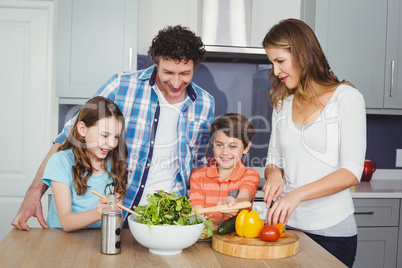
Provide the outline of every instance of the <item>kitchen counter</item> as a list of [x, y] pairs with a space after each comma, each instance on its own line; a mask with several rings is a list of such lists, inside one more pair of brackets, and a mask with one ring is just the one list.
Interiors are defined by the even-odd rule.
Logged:
[[105, 255], [100, 252], [101, 242], [101, 229], [81, 230], [66, 234], [62, 229], [48, 229], [34, 228], [29, 231], [20, 231], [16, 229], [12, 229], [0, 244], [1, 267], [135, 267], [139, 266], [144, 267], [310, 267], [345, 267], [342, 263], [326, 251], [302, 232], [296, 232], [300, 239], [300, 252], [292, 257], [274, 260], [263, 260], [245, 259], [229, 256], [219, 253], [212, 249], [211, 242], [198, 242], [177, 255], [165, 256], [152, 254], [147, 249], [136, 242], [129, 229], [123, 229], [122, 252], [117, 255]]
[[[390, 170], [378, 169], [373, 175], [372, 179], [368, 182], [364, 182], [362, 181], [357, 185], [350, 188], [352, 198], [402, 198], [402, 169], [396, 169]], [[263, 196], [262, 187], [265, 183], [265, 179], [263, 176], [264, 169], [260, 168], [255, 168], [259, 173], [261, 177], [260, 185], [257, 192], [256, 197], [256, 201], [262, 201]]]
[[369, 182], [361, 182], [357, 185], [350, 188], [351, 192], [352, 198], [402, 198], [402, 180], [383, 179], [385, 180], [372, 180]]
[[373, 175], [372, 179], [368, 182], [361, 182], [357, 185], [350, 188], [351, 192], [352, 198], [402, 198], [402, 170], [377, 170]]

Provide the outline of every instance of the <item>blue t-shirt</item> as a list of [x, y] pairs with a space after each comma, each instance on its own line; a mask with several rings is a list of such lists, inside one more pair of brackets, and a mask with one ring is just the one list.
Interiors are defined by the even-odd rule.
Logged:
[[[88, 211], [97, 207], [98, 202], [100, 198], [97, 196], [91, 193], [91, 189], [103, 194], [105, 190], [106, 185], [112, 182], [112, 180], [106, 171], [101, 176], [92, 175], [89, 179], [87, 183], [89, 187], [84, 195], [78, 196], [73, 183], [72, 168], [75, 164], [74, 155], [71, 149], [67, 150], [61, 151], [52, 155], [47, 164], [43, 176], [42, 181], [49, 186], [51, 186], [51, 180], [69, 185], [71, 193], [72, 207], [72, 212], [76, 213]], [[54, 198], [52, 195], [47, 221], [47, 225], [51, 228], [62, 228], [60, 223], [55, 204]], [[87, 227], [88, 228], [101, 228], [101, 220]]]

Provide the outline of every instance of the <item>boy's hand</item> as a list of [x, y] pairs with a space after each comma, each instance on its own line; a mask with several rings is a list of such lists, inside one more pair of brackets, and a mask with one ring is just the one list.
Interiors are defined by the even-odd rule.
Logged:
[[[228, 210], [220, 211], [220, 214], [221, 212], [223, 216], [228, 217], [232, 217], [236, 215], [240, 211], [237, 209], [233, 210]], [[230, 196], [223, 202], [224, 206], [225, 204], [229, 206], [230, 207], [234, 206], [236, 202], [236, 199], [234, 197]], [[219, 202], [218, 205], [220, 205], [223, 203]]]

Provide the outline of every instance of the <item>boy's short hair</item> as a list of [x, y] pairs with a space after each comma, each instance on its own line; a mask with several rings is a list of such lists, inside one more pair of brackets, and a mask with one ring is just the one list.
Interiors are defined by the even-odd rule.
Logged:
[[247, 147], [252, 138], [255, 133], [255, 129], [247, 118], [241, 114], [237, 113], [228, 113], [223, 115], [214, 121], [211, 126], [210, 136], [212, 141], [214, 141], [214, 136], [218, 131], [222, 131], [226, 136], [237, 138], [242, 141], [245, 148]]
[[153, 62], [158, 66], [160, 58], [167, 60], [183, 61], [187, 62], [191, 59], [194, 63], [194, 67], [197, 67], [206, 57], [206, 51], [203, 43], [200, 37], [196, 36], [188, 27], [184, 27], [180, 25], [175, 26], [169, 26], [159, 31], [157, 36], [153, 40], [148, 52], [151, 57]]

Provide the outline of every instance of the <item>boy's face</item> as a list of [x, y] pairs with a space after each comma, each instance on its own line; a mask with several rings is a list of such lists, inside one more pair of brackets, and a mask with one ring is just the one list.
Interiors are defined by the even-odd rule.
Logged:
[[232, 137], [228, 137], [224, 132], [220, 131], [215, 134], [214, 141], [212, 145], [214, 154], [214, 158], [216, 159], [217, 164], [220, 169], [234, 169], [238, 164], [241, 160], [242, 155], [247, 153], [251, 145], [251, 141], [245, 149], [243, 143], [240, 139]]

